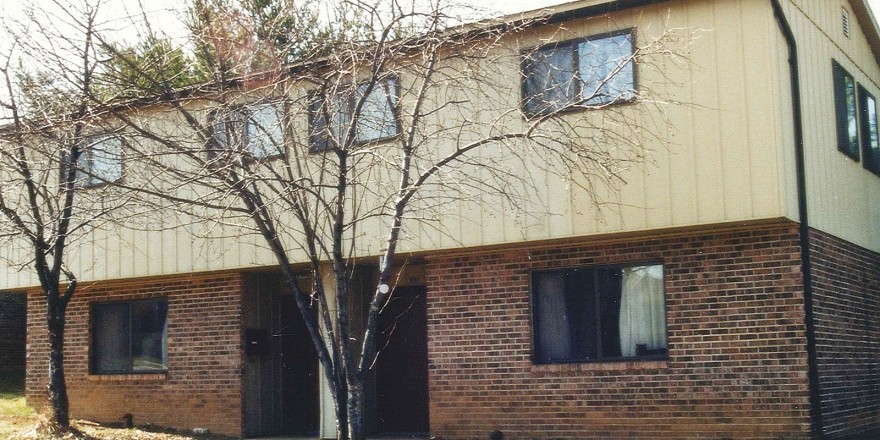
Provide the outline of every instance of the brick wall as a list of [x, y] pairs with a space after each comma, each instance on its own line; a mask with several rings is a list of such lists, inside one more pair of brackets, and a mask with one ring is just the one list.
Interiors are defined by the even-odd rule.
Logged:
[[[69, 306], [65, 353], [65, 363], [72, 418], [118, 423], [125, 412], [133, 415], [135, 424], [150, 424], [187, 429], [203, 427], [213, 432], [236, 436], [241, 435], [242, 403], [241, 299], [243, 282], [239, 274], [210, 274], [90, 284], [82, 283]], [[168, 374], [97, 376], [89, 375], [89, 306], [90, 302], [144, 299], [164, 296], [168, 301]], [[41, 406], [45, 404], [48, 364], [48, 346], [44, 316], [45, 304], [38, 295], [32, 293], [27, 304], [31, 326], [28, 334], [29, 362], [27, 381], [27, 394], [30, 405]]]
[[872, 430], [880, 435], [880, 255], [874, 253], [832, 236], [814, 230], [811, 234], [811, 250], [813, 273], [814, 309], [823, 421], [825, 432], [832, 437]]
[[[488, 437], [488, 433], [497, 428], [513, 439], [550, 438], [807, 438], [809, 434], [808, 391], [798, 233], [795, 223], [744, 230], [563, 245], [550, 248], [523, 248], [428, 258], [428, 291], [431, 433], [447, 439]], [[531, 346], [529, 270], [571, 266], [631, 263], [660, 260], [664, 262], [669, 361], [611, 362], [535, 366], [530, 360]]]
[[26, 295], [14, 293], [0, 293], [0, 374], [21, 374], [25, 368], [25, 354], [26, 314]]

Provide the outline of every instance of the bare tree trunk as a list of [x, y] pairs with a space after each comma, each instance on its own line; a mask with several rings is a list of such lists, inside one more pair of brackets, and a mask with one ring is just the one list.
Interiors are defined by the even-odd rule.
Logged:
[[364, 440], [366, 436], [364, 406], [364, 382], [353, 377], [348, 386], [348, 393], [346, 405], [347, 409], [349, 438], [351, 440]]
[[336, 411], [336, 418], [337, 440], [349, 440], [349, 428], [348, 424], [349, 416], [346, 402], [348, 393], [346, 388], [341, 384], [335, 385], [336, 391], [335, 395], [334, 408]]
[[51, 418], [53, 423], [66, 430], [70, 427], [69, 414], [69, 406], [64, 369], [64, 341], [66, 305], [56, 292], [50, 292], [47, 296], [47, 322], [50, 347], [48, 397], [51, 409]]

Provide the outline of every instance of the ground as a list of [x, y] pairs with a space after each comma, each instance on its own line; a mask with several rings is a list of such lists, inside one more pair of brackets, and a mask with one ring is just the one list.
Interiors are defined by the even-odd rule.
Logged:
[[33, 409], [27, 406], [22, 392], [23, 386], [23, 374], [19, 374], [10, 372], [4, 372], [0, 374], [0, 438], [6, 439], [15, 437], [18, 433], [26, 430], [36, 425], [38, 418]]
[[116, 426], [109, 426], [81, 420], [74, 420], [73, 424], [78, 433], [59, 437], [47, 433], [45, 418], [25, 403], [23, 392], [23, 375], [18, 374], [0, 373], [0, 439], [19, 440], [52, 440], [56, 439], [73, 440], [216, 440], [227, 439], [226, 437], [207, 435], [193, 435], [165, 430], [142, 427], [127, 429]]

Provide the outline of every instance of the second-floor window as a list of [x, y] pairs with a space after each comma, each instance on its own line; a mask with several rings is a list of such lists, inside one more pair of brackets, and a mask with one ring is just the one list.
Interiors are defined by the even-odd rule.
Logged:
[[209, 149], [209, 157], [215, 157], [224, 150], [240, 152], [257, 159], [280, 155], [283, 150], [284, 133], [283, 126], [283, 106], [278, 101], [269, 103], [252, 104], [235, 108], [224, 112], [215, 112], [212, 116], [213, 141]]
[[833, 62], [833, 73], [836, 121], [837, 128], [838, 150], [857, 161], [859, 160], [859, 142], [856, 87], [854, 77], [837, 62]]
[[861, 142], [864, 167], [876, 174], [880, 175], [880, 134], [878, 134], [878, 120], [877, 103], [876, 98], [867, 91], [864, 87], [859, 86], [859, 99], [861, 130]]
[[523, 81], [523, 110], [528, 115], [541, 115], [569, 109], [596, 106], [633, 99], [635, 92], [635, 76], [633, 34], [632, 30], [619, 32], [545, 46], [526, 54], [522, 65]]
[[101, 135], [88, 138], [80, 144], [81, 153], [77, 163], [78, 170], [77, 175], [77, 186], [82, 187], [92, 187], [114, 182], [121, 179], [123, 170], [122, 160], [123, 140], [117, 136]]
[[[316, 93], [309, 102], [309, 132], [310, 150], [315, 151], [322, 151], [330, 148], [334, 145], [345, 145], [350, 128], [354, 130], [354, 143], [359, 144], [383, 140], [396, 136], [399, 132], [396, 110], [398, 97], [398, 83], [395, 77], [357, 85], [352, 93], [338, 93], [331, 96]], [[355, 116], [355, 107], [363, 99], [360, 110]]]
[[836, 61], [832, 60], [836, 130], [838, 150], [854, 160], [863, 162], [863, 167], [880, 176], [880, 133], [878, 133], [878, 112], [876, 99], [863, 84], [858, 83], [850, 73]]

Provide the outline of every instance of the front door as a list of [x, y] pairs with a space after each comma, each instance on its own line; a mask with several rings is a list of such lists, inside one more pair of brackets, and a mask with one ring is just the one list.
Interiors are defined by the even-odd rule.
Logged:
[[319, 414], [320, 408], [318, 397], [319, 393], [319, 375], [317, 354], [305, 324], [296, 305], [293, 295], [282, 295], [280, 303], [281, 310], [278, 331], [280, 342], [280, 367], [282, 402], [282, 434], [313, 435], [318, 433]]
[[247, 292], [242, 309], [245, 341], [244, 384], [244, 432], [246, 436], [292, 436], [317, 434], [320, 407], [319, 402], [319, 379], [317, 355], [301, 316], [283, 278], [278, 274], [249, 274], [246, 286]]
[[406, 434], [427, 433], [429, 429], [428, 406], [428, 384], [427, 380], [428, 368], [426, 287], [422, 286], [396, 288], [380, 317], [380, 333], [377, 339], [377, 349], [379, 353], [376, 365], [376, 377], [378, 429], [381, 434]]

